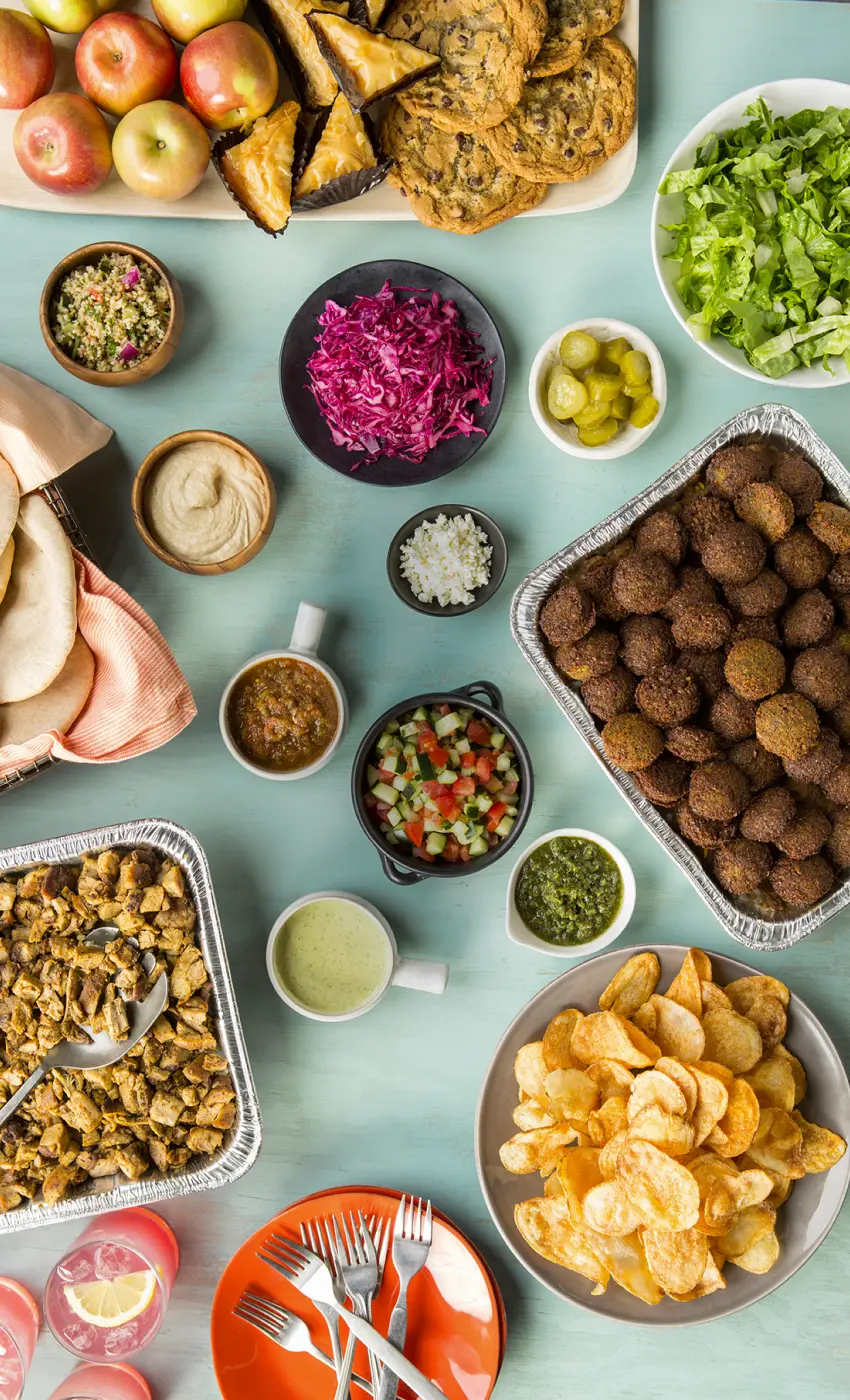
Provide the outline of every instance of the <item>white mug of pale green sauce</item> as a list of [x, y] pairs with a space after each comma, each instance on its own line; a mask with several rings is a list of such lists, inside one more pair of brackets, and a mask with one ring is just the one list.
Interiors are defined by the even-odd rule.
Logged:
[[377, 1005], [391, 985], [439, 994], [445, 990], [449, 969], [446, 963], [400, 957], [392, 929], [376, 908], [358, 896], [336, 891], [325, 891], [305, 896], [291, 904], [274, 923], [267, 944], [267, 969], [272, 985], [283, 1001], [303, 1015], [320, 1021], [339, 1021], [357, 1018]]

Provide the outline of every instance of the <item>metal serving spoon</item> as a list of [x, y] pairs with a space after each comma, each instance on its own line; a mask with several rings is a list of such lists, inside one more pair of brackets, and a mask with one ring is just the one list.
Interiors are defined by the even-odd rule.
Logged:
[[[93, 1034], [87, 1026], [83, 1027], [91, 1037], [89, 1044], [77, 1044], [64, 1040], [50, 1050], [40, 1064], [19, 1089], [0, 1109], [0, 1127], [8, 1120], [50, 1071], [57, 1069], [70, 1070], [89, 1070], [107, 1067], [119, 1061], [150, 1029], [165, 1007], [168, 995], [168, 977], [164, 971], [148, 995], [140, 1002], [124, 1001], [130, 1029], [128, 1039], [116, 1042], [105, 1032]], [[104, 926], [93, 931], [85, 941], [87, 947], [104, 947], [121, 933], [116, 927]], [[154, 955], [148, 951], [142, 958], [142, 968], [149, 977], [156, 966]], [[127, 942], [138, 948], [136, 939], [128, 938]]]

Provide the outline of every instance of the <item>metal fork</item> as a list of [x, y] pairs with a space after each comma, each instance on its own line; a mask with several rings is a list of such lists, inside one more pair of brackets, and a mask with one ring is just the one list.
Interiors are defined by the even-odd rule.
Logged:
[[[432, 1210], [430, 1201], [423, 1203], [422, 1198], [407, 1200], [406, 1196], [402, 1196], [396, 1220], [393, 1238], [393, 1263], [399, 1278], [399, 1295], [390, 1319], [387, 1339], [401, 1350], [404, 1346], [408, 1321], [407, 1292], [410, 1281], [426, 1264], [432, 1241]], [[397, 1400], [398, 1377], [386, 1369], [375, 1392], [379, 1400]]]
[[446, 1400], [444, 1393], [426, 1377], [368, 1321], [346, 1310], [336, 1300], [331, 1272], [321, 1258], [304, 1246], [274, 1233], [257, 1253], [258, 1257], [284, 1276], [302, 1293], [313, 1301], [320, 1301], [331, 1305], [338, 1314], [343, 1316], [351, 1332], [371, 1350], [423, 1400]]
[[[372, 1320], [372, 1303], [381, 1283], [383, 1268], [379, 1255], [386, 1260], [389, 1231], [383, 1219], [377, 1227], [374, 1215], [367, 1226], [361, 1213], [356, 1223], [352, 1212], [350, 1216], [351, 1234], [344, 1215], [332, 1217], [328, 1224], [333, 1226], [336, 1269], [359, 1316]], [[336, 1400], [344, 1400], [353, 1365], [356, 1338], [350, 1333], [345, 1353]], [[372, 1351], [368, 1351], [373, 1386], [376, 1392], [381, 1380], [380, 1367]]]
[[[300, 1224], [301, 1241], [319, 1255], [330, 1268], [337, 1286], [336, 1291], [337, 1301], [343, 1303], [345, 1296], [345, 1286], [338, 1274], [331, 1240], [327, 1228], [327, 1222], [317, 1219], [315, 1223]], [[332, 1306], [317, 1301], [315, 1305], [326, 1321], [330, 1339], [334, 1368], [338, 1378], [342, 1375], [343, 1360], [338, 1317]]]
[[[329, 1368], [335, 1369], [333, 1360], [313, 1343], [306, 1323], [298, 1316], [287, 1312], [281, 1305], [261, 1295], [246, 1291], [233, 1309], [234, 1315], [249, 1324], [285, 1350], [306, 1353]], [[352, 1379], [369, 1394], [374, 1394], [371, 1383], [355, 1373]]]

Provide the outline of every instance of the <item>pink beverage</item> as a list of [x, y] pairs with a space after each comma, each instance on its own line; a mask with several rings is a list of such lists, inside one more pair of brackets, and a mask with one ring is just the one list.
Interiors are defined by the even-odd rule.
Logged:
[[151, 1392], [144, 1378], [131, 1367], [123, 1365], [106, 1365], [82, 1364], [50, 1395], [49, 1400], [151, 1400]]
[[[132, 1208], [99, 1216], [87, 1226], [71, 1251], [55, 1267], [48, 1280], [44, 1297], [45, 1318], [55, 1338], [72, 1354], [85, 1360], [111, 1362], [134, 1356], [153, 1340], [161, 1325], [179, 1265], [179, 1249], [173, 1232], [162, 1218], [146, 1208]], [[68, 1298], [69, 1289], [99, 1282], [110, 1282], [145, 1271], [153, 1271], [153, 1293], [145, 1308], [130, 1320], [114, 1324], [81, 1316]]]
[[19, 1284], [7, 1278], [0, 1278], [0, 1400], [18, 1400], [22, 1394], [35, 1346], [39, 1328], [39, 1315], [37, 1305], [29, 1293]]

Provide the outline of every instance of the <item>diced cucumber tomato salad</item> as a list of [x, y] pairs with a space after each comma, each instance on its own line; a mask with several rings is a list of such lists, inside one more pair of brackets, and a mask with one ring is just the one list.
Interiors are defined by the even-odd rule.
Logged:
[[507, 736], [471, 710], [443, 703], [431, 709], [422, 707], [388, 723], [376, 743], [373, 759], [367, 770], [366, 804], [388, 843], [433, 864], [436, 860], [469, 862], [485, 854], [508, 836], [518, 815], [516, 796], [520, 780], [515, 752]]

